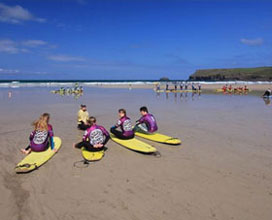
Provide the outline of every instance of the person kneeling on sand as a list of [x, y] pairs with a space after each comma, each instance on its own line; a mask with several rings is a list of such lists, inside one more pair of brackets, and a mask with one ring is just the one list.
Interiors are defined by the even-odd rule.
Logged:
[[89, 113], [88, 113], [86, 105], [81, 104], [83, 105], [80, 106], [80, 110], [78, 112], [78, 129], [83, 130], [85, 130], [89, 128], [90, 127], [87, 122], [87, 121], [89, 117]]
[[46, 151], [50, 143], [51, 147], [51, 150], [57, 151], [54, 147], [54, 146], [53, 135], [54, 137], [52, 125], [49, 124], [50, 116], [48, 113], [45, 113], [41, 115], [39, 119], [34, 122], [33, 121], [34, 130], [30, 135], [29, 139], [30, 141], [30, 145], [24, 149], [21, 149], [21, 153], [28, 154], [32, 151], [37, 152]]
[[270, 88], [268, 88], [263, 95], [263, 97], [267, 97], [272, 95], [272, 92]]
[[[112, 127], [111, 128], [110, 130], [112, 134], [114, 134], [117, 138], [121, 139], [126, 140], [134, 138], [134, 133], [131, 121], [129, 117], [127, 117], [125, 109], [119, 109], [119, 119], [116, 125]], [[121, 131], [117, 130], [118, 127], [122, 128], [121, 129]]]
[[158, 130], [158, 128], [155, 117], [152, 114], [148, 113], [148, 111], [147, 107], [144, 106], [140, 108], [140, 114], [143, 116], [138, 120], [136, 122], [137, 124], [135, 125], [134, 130], [134, 131], [142, 133], [149, 133], [147, 134], [153, 133]]
[[92, 151], [94, 152], [103, 150], [110, 137], [108, 131], [102, 126], [97, 125], [96, 122], [96, 118], [94, 117], [90, 117], [87, 122], [90, 124], [90, 127], [86, 130], [84, 136], [83, 134], [83, 138], [82, 142], [79, 143], [74, 145], [75, 148], [79, 148], [85, 147], [88, 151]]

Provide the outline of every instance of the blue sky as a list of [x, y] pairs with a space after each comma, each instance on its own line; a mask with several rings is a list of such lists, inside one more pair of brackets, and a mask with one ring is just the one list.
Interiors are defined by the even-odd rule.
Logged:
[[206, 68], [222, 68], [272, 66], [272, 1], [266, 0], [158, 0], [39, 0], [8, 0], [0, 2], [0, 79], [158, 79], [163, 76], [167, 76], [172, 79], [185, 79], [197, 69]]

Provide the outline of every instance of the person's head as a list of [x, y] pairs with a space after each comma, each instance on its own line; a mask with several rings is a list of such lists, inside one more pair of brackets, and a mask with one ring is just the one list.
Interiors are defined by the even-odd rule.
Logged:
[[38, 120], [35, 121], [31, 124], [33, 125], [35, 130], [44, 131], [48, 131], [48, 126], [47, 122], [44, 117], [41, 116]]
[[96, 124], [96, 118], [92, 116], [90, 117], [89, 118], [87, 121], [88, 124], [91, 125], [91, 126]]
[[80, 107], [82, 111], [86, 111], [87, 109], [86, 105], [82, 104], [81, 105]]
[[142, 116], [146, 115], [148, 112], [148, 110], [146, 106], [144, 106], [140, 108], [140, 112]]
[[43, 113], [41, 117], [44, 118], [44, 119], [48, 124], [50, 119], [50, 114], [48, 113]]
[[124, 109], [119, 109], [118, 111], [120, 119], [121, 118], [123, 117], [126, 116], [126, 110]]

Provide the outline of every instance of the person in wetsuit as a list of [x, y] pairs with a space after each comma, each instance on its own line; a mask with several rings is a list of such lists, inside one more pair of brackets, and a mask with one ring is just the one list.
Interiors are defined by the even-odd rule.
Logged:
[[110, 137], [110, 136], [107, 130], [102, 126], [96, 124], [96, 118], [92, 116], [88, 119], [88, 124], [90, 124], [90, 126], [84, 133], [82, 141], [74, 145], [74, 147], [80, 149], [83, 147], [89, 151], [90, 151], [94, 152], [103, 150]]
[[151, 114], [148, 111], [147, 107], [144, 106], [140, 108], [140, 114], [143, 116], [138, 120], [136, 121], [137, 125], [136, 123], [134, 130], [137, 132], [146, 133], [153, 133], [157, 131], [158, 129], [158, 128], [155, 117]]
[[28, 155], [31, 151], [38, 152], [46, 151], [50, 143], [51, 149], [52, 150], [57, 151], [54, 147], [54, 143], [53, 138], [54, 134], [53, 133], [53, 128], [51, 124], [49, 124], [50, 116], [48, 113], [45, 113], [41, 115], [39, 119], [34, 122], [33, 123], [34, 129], [31, 133], [29, 138], [30, 142], [29, 147], [28, 145], [25, 149], [21, 149], [21, 153]]
[[[118, 114], [119, 112], [119, 120], [118, 120], [116, 125], [112, 127], [111, 128], [110, 130], [112, 134], [114, 134], [117, 138], [121, 139], [126, 140], [134, 138], [134, 133], [132, 125], [131, 120], [126, 114], [126, 110], [124, 109], [119, 109]], [[121, 130], [121, 131], [116, 129], [120, 128]]]

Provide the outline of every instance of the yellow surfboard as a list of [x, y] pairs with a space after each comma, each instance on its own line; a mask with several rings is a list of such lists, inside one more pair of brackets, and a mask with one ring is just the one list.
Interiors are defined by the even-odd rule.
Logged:
[[149, 140], [161, 143], [173, 145], [177, 145], [181, 144], [181, 140], [177, 139], [179, 138], [174, 138], [169, 136], [157, 133], [150, 134], [146, 134], [138, 132], [135, 132], [135, 135]]
[[111, 139], [115, 142], [125, 147], [134, 151], [140, 152], [143, 153], [153, 153], [157, 151], [158, 150], [154, 147], [135, 138], [128, 140], [122, 140], [117, 138], [112, 134], [110, 134]]
[[[26, 173], [34, 170], [41, 166], [54, 156], [57, 153], [52, 150], [51, 151], [51, 147], [47, 147], [49, 148], [45, 151], [41, 152], [32, 152], [28, 155], [20, 162], [19, 162], [15, 168], [15, 172], [18, 173]], [[61, 146], [61, 139], [58, 137], [54, 137], [54, 141], [55, 147], [58, 151], [59, 150]]]
[[95, 152], [92, 152], [87, 150], [83, 147], [84, 148], [81, 148], [82, 155], [85, 160], [90, 161], [97, 161], [102, 159], [104, 155], [104, 150], [99, 151]]

